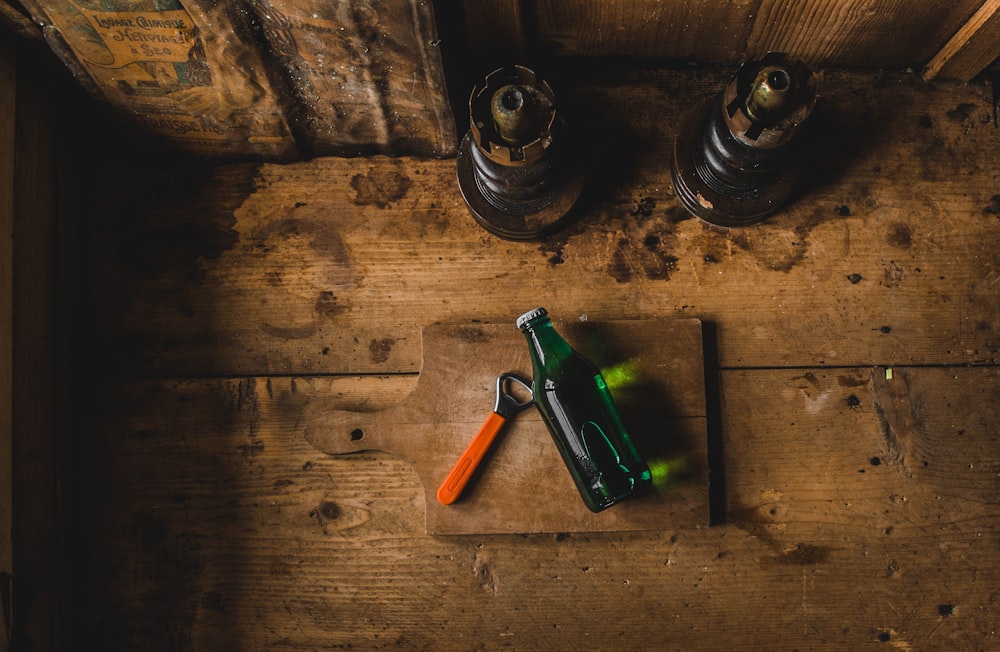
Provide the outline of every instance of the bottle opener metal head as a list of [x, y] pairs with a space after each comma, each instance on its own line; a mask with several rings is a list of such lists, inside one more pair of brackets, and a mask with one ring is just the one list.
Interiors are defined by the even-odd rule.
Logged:
[[[530, 385], [513, 373], [503, 373], [496, 379], [496, 396], [494, 409], [438, 489], [437, 496], [440, 503], [447, 505], [454, 503], [461, 495], [464, 489], [508, 418], [531, 405], [533, 401]], [[526, 398], [517, 394], [526, 393]], [[516, 395], [513, 388], [519, 388]]]

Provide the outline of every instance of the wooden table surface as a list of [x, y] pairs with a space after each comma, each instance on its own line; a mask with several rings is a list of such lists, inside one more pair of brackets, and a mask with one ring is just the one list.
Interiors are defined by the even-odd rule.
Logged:
[[[591, 70], [552, 80], [572, 124], [587, 137], [591, 171], [586, 208], [572, 226], [540, 242], [514, 243], [487, 234], [468, 216], [457, 189], [453, 159], [328, 158], [287, 165], [179, 162], [135, 153], [99, 167], [79, 228], [76, 303], [77, 398], [68, 504], [77, 515], [65, 544], [73, 569], [69, 589], [81, 637], [121, 649], [651, 649], [996, 649], [1000, 576], [1000, 246], [1000, 138], [988, 85], [922, 84], [916, 75], [827, 72], [813, 118], [806, 177], [794, 202], [763, 224], [725, 233], [684, 214], [671, 189], [669, 167], [671, 139], [683, 117], [725, 84], [722, 72]], [[312, 401], [375, 410], [409, 393], [421, 368], [420, 329], [435, 323], [507, 322], [537, 304], [566, 320], [696, 317], [707, 325], [713, 525], [627, 533], [432, 536], [424, 532], [424, 491], [408, 465], [384, 453], [326, 456], [303, 437]]]

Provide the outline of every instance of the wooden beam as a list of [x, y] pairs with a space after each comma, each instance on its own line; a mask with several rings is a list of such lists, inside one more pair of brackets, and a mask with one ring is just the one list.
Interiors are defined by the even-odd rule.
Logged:
[[13, 603], [14, 650], [24, 648], [29, 641], [33, 649], [53, 650], [59, 631], [56, 625], [56, 597], [55, 498], [52, 364], [53, 300], [53, 218], [56, 208], [52, 109], [54, 87], [39, 81], [54, 78], [52, 67], [26, 57], [19, 59], [16, 97], [13, 217], [13, 336], [14, 340], [12, 401], [13, 415], [13, 544], [16, 581]]
[[9, 583], [13, 573], [12, 511], [13, 433], [13, 262], [14, 167], [16, 86], [16, 64], [13, 51], [7, 41], [0, 43], [0, 584], [0, 651], [7, 652], [9, 643], [10, 589]]
[[869, 0], [843, 0], [836, 2], [789, 0], [762, 0], [746, 48], [748, 56], [759, 56], [768, 51], [782, 51], [801, 58], [811, 65], [902, 69], [927, 60], [947, 38], [974, 10], [979, 0], [955, 0], [951, 2], [899, 0], [879, 2], [877, 10]]
[[964, 24], [930, 61], [922, 73], [923, 78], [928, 81], [938, 78], [968, 82], [993, 62], [1000, 56], [1000, 0], [986, 0], [968, 22]]

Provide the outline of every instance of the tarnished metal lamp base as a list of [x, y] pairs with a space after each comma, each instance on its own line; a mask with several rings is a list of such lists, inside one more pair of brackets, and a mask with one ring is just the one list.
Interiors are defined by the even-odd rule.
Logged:
[[800, 175], [800, 143], [793, 138], [811, 112], [816, 99], [815, 83], [811, 72], [805, 64], [782, 53], [769, 53], [760, 59], [744, 64], [723, 91], [682, 125], [675, 140], [671, 174], [676, 195], [686, 210], [708, 223], [725, 227], [745, 226], [762, 220], [779, 208], [788, 198]]
[[[554, 153], [553, 160], [541, 170], [530, 166], [506, 167], [498, 165], [481, 156], [468, 133], [462, 141], [457, 156], [457, 171], [460, 190], [472, 217], [482, 226], [495, 235], [512, 240], [528, 240], [537, 239], [565, 225], [572, 217], [571, 211], [582, 193], [584, 182], [584, 166], [579, 156], [571, 156], [569, 151]], [[528, 188], [531, 190], [511, 194], [510, 189]], [[495, 191], [490, 187], [506, 189]]]
[[[692, 115], [682, 127], [675, 140], [671, 173], [674, 190], [679, 200], [686, 210], [709, 224], [725, 227], [746, 226], [763, 220], [785, 203], [798, 180], [800, 168], [783, 160], [782, 165], [766, 178], [757, 180], [754, 184], [741, 187], [728, 185], [708, 171], [703, 136], [708, 128], [706, 123], [721, 112], [720, 101], [717, 97], [704, 110]], [[721, 139], [732, 138], [727, 133], [717, 136]], [[794, 151], [784, 151], [780, 153], [791, 155]], [[736, 142], [729, 146], [744, 147]], [[785, 159], [795, 159], [788, 155]]]
[[481, 86], [474, 87], [469, 100], [470, 129], [460, 145], [457, 160], [457, 174], [461, 193], [474, 219], [494, 235], [514, 240], [529, 240], [541, 237], [565, 223], [582, 192], [584, 173], [583, 160], [565, 122], [557, 115], [555, 97], [549, 85], [524, 66], [514, 66], [489, 73]]

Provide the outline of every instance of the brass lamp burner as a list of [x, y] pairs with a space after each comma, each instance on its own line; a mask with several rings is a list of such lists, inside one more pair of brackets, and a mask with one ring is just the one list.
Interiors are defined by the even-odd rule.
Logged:
[[766, 218], [785, 202], [799, 177], [799, 147], [794, 138], [812, 111], [816, 99], [815, 80], [810, 70], [805, 64], [782, 53], [769, 53], [761, 59], [744, 64], [724, 90], [708, 104], [707, 109], [692, 117], [682, 127], [675, 141], [672, 169], [673, 187], [683, 207], [709, 224], [727, 227], [748, 225]]
[[457, 158], [458, 182], [464, 199], [474, 219], [495, 235], [514, 240], [537, 239], [565, 223], [582, 190], [584, 174], [580, 157], [574, 155], [567, 124], [557, 115], [554, 95], [550, 87], [526, 67], [516, 66], [490, 72], [482, 85], [474, 88], [469, 99], [470, 129], [461, 143]]

